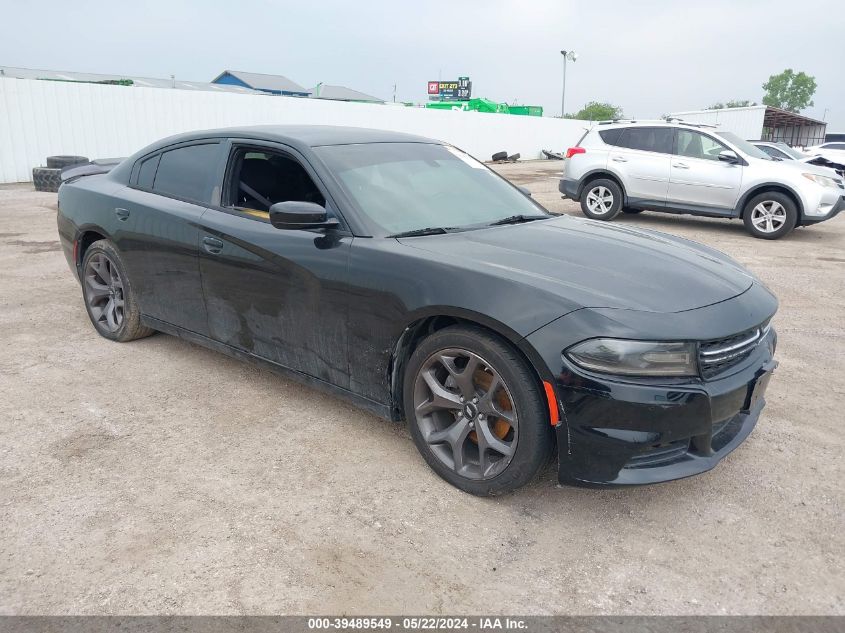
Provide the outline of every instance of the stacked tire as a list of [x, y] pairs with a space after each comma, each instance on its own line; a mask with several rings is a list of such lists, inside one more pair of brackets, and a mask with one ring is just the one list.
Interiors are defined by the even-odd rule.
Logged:
[[50, 156], [46, 158], [47, 167], [37, 167], [33, 168], [32, 175], [34, 186], [36, 191], [47, 192], [57, 192], [61, 182], [61, 174], [63, 170], [69, 167], [88, 163], [89, 159], [83, 156], [65, 155], [60, 155], [56, 156]]
[[66, 167], [87, 163], [90, 161], [86, 156], [63, 155], [59, 155], [57, 156], [47, 156], [46, 163], [47, 168], [54, 168], [62, 169]]

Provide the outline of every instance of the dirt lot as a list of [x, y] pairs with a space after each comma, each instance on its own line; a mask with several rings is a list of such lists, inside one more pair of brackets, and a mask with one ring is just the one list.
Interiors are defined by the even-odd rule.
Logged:
[[[556, 487], [552, 468], [533, 486], [503, 499], [481, 500], [459, 492], [436, 477], [418, 455], [405, 429], [351, 408], [337, 399], [163, 334], [122, 346], [98, 337], [88, 322], [79, 291], [59, 249], [55, 224], [56, 195], [35, 193], [23, 184], [0, 190], [0, 613], [96, 614], [107, 613], [524, 613], [845, 614], [843, 566], [843, 452], [845, 345], [845, 217], [794, 234], [778, 243], [751, 239], [738, 223], [653, 214], [618, 218], [618, 223], [672, 232], [718, 247], [750, 266], [779, 296], [780, 367], [769, 389], [769, 403], [753, 436], [714, 471], [689, 480], [632, 490], [598, 491]], [[576, 206], [559, 198], [555, 173], [561, 163], [539, 162], [502, 167], [503, 172], [553, 210], [577, 214]]]

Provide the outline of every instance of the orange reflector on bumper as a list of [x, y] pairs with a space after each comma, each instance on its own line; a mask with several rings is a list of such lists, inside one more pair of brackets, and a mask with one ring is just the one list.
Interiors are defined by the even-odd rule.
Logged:
[[552, 426], [556, 426], [560, 422], [559, 413], [559, 408], [556, 399], [555, 393], [552, 384], [547, 381], [543, 381], [544, 387], [549, 409], [550, 419]]

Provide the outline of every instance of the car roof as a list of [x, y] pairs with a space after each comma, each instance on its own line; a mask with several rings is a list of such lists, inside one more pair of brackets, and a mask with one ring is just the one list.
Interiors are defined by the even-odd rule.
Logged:
[[243, 126], [191, 132], [170, 137], [155, 144], [162, 147], [168, 145], [200, 139], [227, 137], [274, 141], [301, 147], [371, 143], [441, 143], [437, 140], [410, 134], [369, 128], [317, 125], [261, 125], [259, 126]]
[[606, 129], [613, 129], [621, 127], [625, 128], [630, 127], [673, 127], [703, 129], [708, 129], [714, 132], [719, 130], [718, 126], [714, 125], [678, 120], [671, 120], [660, 119], [656, 120], [626, 120], [598, 121], [593, 124], [591, 131], [598, 131]]

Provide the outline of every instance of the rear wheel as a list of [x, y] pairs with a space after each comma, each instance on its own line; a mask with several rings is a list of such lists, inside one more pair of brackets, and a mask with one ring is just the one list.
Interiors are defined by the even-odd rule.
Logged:
[[507, 344], [484, 330], [461, 326], [453, 326], [439, 331], [421, 343], [409, 360], [404, 387], [404, 403], [411, 434], [418, 449], [431, 468], [446, 481], [469, 493], [482, 496], [504, 494], [529, 483], [548, 461], [554, 442], [553, 432], [537, 381], [524, 359]]
[[751, 235], [758, 238], [771, 240], [780, 238], [792, 231], [797, 222], [798, 214], [796, 205], [791, 198], [780, 192], [773, 191], [763, 193], [753, 197], [746, 205], [743, 214], [743, 220], [746, 228]]
[[100, 335], [111, 340], [126, 342], [151, 335], [155, 331], [141, 324], [139, 307], [129, 279], [119, 253], [112, 243], [106, 240], [98, 240], [89, 247], [84, 256], [82, 267], [82, 288], [86, 309], [93, 325]]
[[592, 219], [609, 221], [616, 217], [621, 210], [623, 197], [621, 189], [615, 181], [608, 179], [596, 179], [587, 184], [581, 196], [581, 207], [583, 214]]

